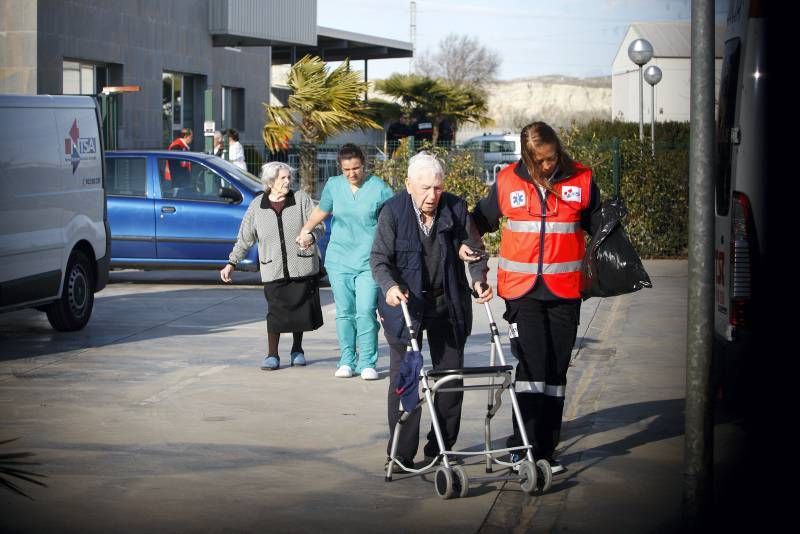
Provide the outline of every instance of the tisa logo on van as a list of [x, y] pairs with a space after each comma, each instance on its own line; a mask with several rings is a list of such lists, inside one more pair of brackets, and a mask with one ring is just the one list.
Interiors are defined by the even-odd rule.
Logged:
[[69, 131], [69, 137], [65, 139], [65, 149], [66, 161], [70, 161], [72, 166], [73, 175], [82, 159], [96, 159], [97, 149], [97, 138], [93, 137], [83, 138], [79, 137], [79, 129], [77, 125], [77, 119], [75, 119], [72, 126]]

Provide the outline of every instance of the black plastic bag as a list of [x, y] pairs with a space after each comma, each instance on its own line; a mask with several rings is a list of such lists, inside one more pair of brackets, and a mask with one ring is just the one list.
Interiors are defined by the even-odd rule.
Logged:
[[[609, 297], [634, 292], [644, 287], [653, 287], [650, 279], [644, 268], [640, 259], [629, 240], [622, 224], [622, 219], [627, 215], [627, 211], [621, 199], [614, 198], [603, 202], [600, 211], [593, 216], [601, 219], [599, 229], [593, 237], [586, 251], [582, 266], [581, 285], [581, 295], [584, 300], [593, 297]], [[597, 228], [596, 220], [591, 227]]]

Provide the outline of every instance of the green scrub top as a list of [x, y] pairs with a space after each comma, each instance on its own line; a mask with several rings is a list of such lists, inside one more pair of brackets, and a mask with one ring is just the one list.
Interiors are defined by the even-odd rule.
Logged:
[[322, 211], [333, 213], [331, 233], [325, 256], [325, 266], [327, 270], [335, 272], [359, 272], [370, 270], [369, 261], [371, 248], [377, 226], [378, 212], [383, 203], [394, 195], [392, 189], [380, 178], [374, 175], [368, 176], [356, 192], [352, 192], [347, 178], [341, 174], [330, 178], [325, 185], [321, 195], [319, 207]]

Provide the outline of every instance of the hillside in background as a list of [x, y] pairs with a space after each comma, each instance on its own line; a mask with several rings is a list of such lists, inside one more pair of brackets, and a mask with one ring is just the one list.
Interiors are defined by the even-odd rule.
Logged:
[[[460, 142], [470, 137], [486, 132], [519, 132], [522, 126], [536, 120], [542, 120], [556, 127], [566, 127], [575, 122], [581, 124], [595, 118], [611, 119], [611, 77], [577, 78], [554, 75], [494, 82], [489, 88], [489, 113], [495, 122], [494, 126], [481, 129], [466, 124], [458, 133], [456, 140]], [[273, 86], [280, 86], [285, 83], [288, 68], [280, 69], [273, 67]], [[369, 98], [378, 98], [390, 100], [387, 96], [370, 89]], [[280, 90], [273, 87], [273, 95]]]
[[[536, 120], [542, 120], [556, 127], [567, 127], [573, 122], [584, 123], [594, 118], [609, 119], [611, 115], [611, 77], [581, 78], [573, 78], [562, 76], [544, 76], [495, 82], [489, 89], [489, 113], [496, 123], [491, 131], [507, 131], [518, 132], [524, 125]], [[467, 125], [458, 138], [481, 132]]]

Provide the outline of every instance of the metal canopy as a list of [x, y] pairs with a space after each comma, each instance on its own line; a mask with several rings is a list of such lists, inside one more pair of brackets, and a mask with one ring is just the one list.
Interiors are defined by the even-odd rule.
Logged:
[[307, 54], [315, 55], [326, 61], [341, 61], [347, 58], [354, 60], [387, 59], [394, 58], [407, 58], [412, 57], [413, 53], [412, 43], [317, 26], [317, 46], [312, 46], [297, 44], [272, 44], [272, 65], [292, 64]]

